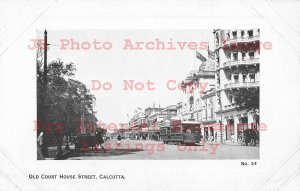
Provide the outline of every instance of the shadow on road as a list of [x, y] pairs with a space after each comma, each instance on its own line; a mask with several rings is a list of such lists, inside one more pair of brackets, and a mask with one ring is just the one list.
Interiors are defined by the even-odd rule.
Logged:
[[115, 156], [124, 155], [128, 155], [133, 154], [137, 152], [144, 151], [144, 149], [133, 149], [123, 148], [120, 148], [116, 149], [107, 149], [106, 152], [103, 152], [103, 150], [97, 150], [97, 151], [90, 149], [86, 150], [81, 150], [81, 152], [79, 153], [74, 153], [72, 157], [78, 157], [82, 156], [87, 157], [91, 156], [92, 157], [98, 156], [105, 157]]

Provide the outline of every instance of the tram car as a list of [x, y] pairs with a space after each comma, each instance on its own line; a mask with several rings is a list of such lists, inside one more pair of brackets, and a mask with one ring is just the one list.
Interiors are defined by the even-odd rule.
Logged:
[[183, 121], [177, 120], [171, 122], [170, 126], [164, 126], [160, 128], [160, 139], [166, 144], [172, 143], [173, 144], [194, 144], [199, 143], [202, 137], [201, 133], [201, 129], [200, 127], [201, 123], [192, 121]]

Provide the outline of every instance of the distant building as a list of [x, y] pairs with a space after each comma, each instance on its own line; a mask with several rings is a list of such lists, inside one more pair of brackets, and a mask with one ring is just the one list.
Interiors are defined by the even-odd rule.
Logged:
[[183, 96], [183, 100], [177, 104], [178, 114], [179, 118], [183, 121], [195, 121], [201, 123], [201, 134], [205, 141], [211, 140], [215, 140], [215, 134], [218, 130], [215, 130], [216, 118], [216, 103], [215, 80], [215, 64], [214, 60], [207, 60], [202, 62], [198, 70], [194, 70], [189, 73], [186, 78], [182, 83]]
[[214, 62], [210, 61], [205, 61], [200, 65], [199, 70], [194, 70], [190, 72], [184, 81], [183, 81], [181, 86], [184, 94], [184, 97], [182, 101], [178, 106], [180, 109], [180, 113], [183, 121], [202, 121], [202, 94], [206, 91], [211, 89], [214, 88], [215, 84], [215, 69]]
[[177, 109], [176, 105], [172, 105], [165, 108], [148, 107], [145, 110], [135, 114], [130, 120], [129, 124], [130, 128], [128, 130], [135, 134], [140, 135], [147, 138], [150, 138], [152, 134], [159, 134], [160, 130], [160, 126], [165, 125], [165, 124], [170, 122], [171, 118], [176, 116], [177, 114]]
[[212, 141], [219, 141], [218, 137], [220, 137], [219, 126], [217, 120], [216, 114], [217, 108], [217, 101], [215, 88], [211, 88], [213, 89], [208, 90], [204, 93], [203, 93], [201, 97], [201, 101], [202, 109], [201, 108], [202, 113], [202, 117], [200, 121], [202, 122], [203, 126], [203, 137], [205, 141], [208, 141], [209, 139]]
[[137, 133], [140, 132], [143, 127], [146, 127], [146, 122], [145, 113], [144, 111], [140, 111], [138, 112], [130, 119], [129, 124], [130, 130], [131, 130]]

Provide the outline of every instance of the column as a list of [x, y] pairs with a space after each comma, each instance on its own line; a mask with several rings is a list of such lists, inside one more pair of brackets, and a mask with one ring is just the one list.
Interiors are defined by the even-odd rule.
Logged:
[[201, 126], [201, 131], [203, 142], [205, 139], [205, 132], [204, 128], [205, 130], [204, 124], [202, 128]]
[[239, 78], [239, 82], [243, 82], [243, 76], [241, 72], [238, 74]]
[[222, 124], [222, 132], [220, 133], [223, 133], [219, 135], [222, 135], [223, 141], [224, 143], [226, 140], [226, 127], [225, 127], [227, 124], [226, 118], [225, 120], [224, 117], [221, 126]]
[[234, 122], [234, 138], [236, 143], [237, 141], [238, 133], [237, 132], [238, 128], [237, 130], [237, 126], [239, 122], [239, 118], [235, 115], [233, 116]]
[[252, 115], [251, 112], [249, 112], [247, 113], [248, 121], [248, 128], [251, 128], [251, 123], [254, 123], [254, 120]]

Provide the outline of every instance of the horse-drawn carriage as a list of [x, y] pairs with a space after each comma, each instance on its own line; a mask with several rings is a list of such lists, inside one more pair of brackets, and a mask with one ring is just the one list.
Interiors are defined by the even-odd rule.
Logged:
[[258, 146], [259, 144], [259, 131], [256, 129], [246, 129], [242, 134], [240, 143], [243, 145], [249, 146], [247, 145], [254, 146]]
[[102, 144], [104, 141], [102, 137], [100, 138], [101, 135], [100, 134], [97, 138], [97, 134], [79, 134], [76, 136], [75, 143], [75, 152], [80, 152], [85, 149], [85, 150], [89, 150], [87, 149], [91, 148], [96, 151], [97, 149], [97, 145]]

